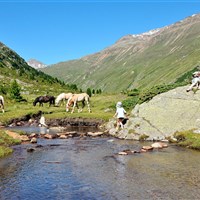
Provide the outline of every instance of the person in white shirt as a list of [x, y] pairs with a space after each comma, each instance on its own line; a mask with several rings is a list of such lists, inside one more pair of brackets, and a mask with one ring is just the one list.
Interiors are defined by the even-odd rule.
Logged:
[[41, 126], [48, 127], [45, 122], [45, 117], [42, 115], [39, 121], [39, 126]]
[[121, 102], [118, 102], [116, 105], [116, 114], [115, 112], [114, 117], [117, 117], [117, 125], [116, 129], [118, 130], [121, 126], [122, 130], [124, 127], [124, 125], [122, 121], [125, 119], [126, 112], [124, 108], [123, 107]]

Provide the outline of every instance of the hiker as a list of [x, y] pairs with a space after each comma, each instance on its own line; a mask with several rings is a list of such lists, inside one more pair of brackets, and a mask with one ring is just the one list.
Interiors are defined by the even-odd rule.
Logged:
[[127, 120], [126, 116], [125, 118], [126, 113], [125, 109], [123, 107], [121, 102], [118, 102], [116, 105], [116, 112], [113, 117], [117, 117], [117, 125], [116, 130], [118, 130], [121, 126], [122, 130], [124, 128], [124, 124], [125, 124]]

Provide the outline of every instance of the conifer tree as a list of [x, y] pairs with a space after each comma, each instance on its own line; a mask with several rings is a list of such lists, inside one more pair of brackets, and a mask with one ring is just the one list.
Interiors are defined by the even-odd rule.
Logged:
[[10, 91], [10, 97], [16, 101], [19, 102], [23, 99], [20, 93], [21, 89], [19, 85], [15, 79], [11, 84]]
[[92, 95], [91, 89], [89, 88], [88, 88], [86, 93], [91, 97]]

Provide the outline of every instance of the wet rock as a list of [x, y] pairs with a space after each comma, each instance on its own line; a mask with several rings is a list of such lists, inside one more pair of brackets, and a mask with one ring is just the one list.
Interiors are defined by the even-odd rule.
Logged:
[[125, 150], [124, 150], [118, 153], [118, 155], [130, 155], [136, 153], [140, 153], [140, 151], [127, 149]]
[[37, 143], [37, 138], [35, 137], [33, 137], [30, 142], [33, 143]]
[[21, 136], [20, 137], [21, 141], [24, 142], [30, 141], [29, 137], [27, 135], [23, 135]]
[[118, 155], [128, 155], [128, 153], [123, 151], [122, 152], [118, 152]]
[[157, 143], [153, 143], [151, 146], [154, 148], [164, 148], [168, 147], [168, 145], [164, 143], [160, 142], [156, 142]]
[[109, 139], [111, 140], [107, 140], [107, 142], [114, 142], [114, 139]]
[[37, 137], [38, 135], [35, 133], [33, 133], [29, 135], [29, 138]]
[[65, 135], [60, 135], [59, 138], [62, 139], [67, 139], [69, 137]]
[[77, 132], [75, 131], [71, 131], [67, 132], [64, 134], [70, 137], [74, 137], [79, 136]]
[[35, 151], [35, 148], [27, 148], [27, 152], [31, 152]]
[[86, 133], [80, 133], [79, 137], [86, 137]]
[[34, 147], [38, 148], [42, 148], [44, 146], [40, 144], [41, 145], [37, 145]]
[[151, 146], [144, 146], [143, 145], [142, 150], [150, 151], [148, 150], [153, 150], [153, 147]]
[[105, 133], [101, 132], [88, 132], [87, 135], [90, 136], [94, 137], [103, 135]]
[[47, 139], [53, 139], [57, 138], [57, 134], [44, 134], [44, 136], [43, 137]]
[[145, 153], [149, 151], [147, 150], [142, 148], [140, 151], [141, 153]]

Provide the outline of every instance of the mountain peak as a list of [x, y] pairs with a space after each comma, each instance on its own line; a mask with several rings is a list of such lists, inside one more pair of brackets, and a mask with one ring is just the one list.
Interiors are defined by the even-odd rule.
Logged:
[[29, 59], [27, 62], [29, 66], [34, 67], [32, 68], [38, 69], [46, 67], [47, 65], [43, 63], [42, 62], [35, 59]]

